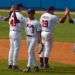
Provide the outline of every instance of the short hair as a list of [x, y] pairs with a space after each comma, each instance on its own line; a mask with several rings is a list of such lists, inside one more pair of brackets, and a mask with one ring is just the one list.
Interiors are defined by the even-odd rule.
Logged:
[[11, 6], [16, 10], [20, 9], [20, 7], [24, 8], [23, 4], [16, 4]]
[[28, 13], [32, 13], [35, 14], [35, 10], [33, 9], [28, 9], [27, 11]]
[[55, 10], [55, 7], [52, 6], [48, 8], [47, 11], [48, 12], [51, 10]]

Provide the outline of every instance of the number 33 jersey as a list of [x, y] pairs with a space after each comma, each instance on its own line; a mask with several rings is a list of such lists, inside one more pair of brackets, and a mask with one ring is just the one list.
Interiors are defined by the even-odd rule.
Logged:
[[41, 31], [41, 27], [39, 21], [35, 19], [33, 20], [31, 20], [28, 18], [27, 17], [26, 28], [27, 35], [36, 36], [38, 31]]
[[57, 23], [58, 21], [58, 17], [49, 13], [45, 13], [41, 16], [40, 20], [40, 24], [41, 24], [42, 31], [52, 32], [54, 27]]

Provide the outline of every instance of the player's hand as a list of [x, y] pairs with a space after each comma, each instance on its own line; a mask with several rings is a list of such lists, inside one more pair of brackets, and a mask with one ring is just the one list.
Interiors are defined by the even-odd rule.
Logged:
[[64, 16], [61, 18], [60, 18], [59, 22], [62, 23], [64, 23], [69, 13], [69, 9], [67, 7], [64, 12]]
[[70, 12], [68, 8], [66, 8], [64, 14], [64, 15], [68, 16], [66, 15], [69, 15]]
[[70, 11], [68, 11], [67, 16], [69, 23], [74, 23], [74, 22], [71, 16]]

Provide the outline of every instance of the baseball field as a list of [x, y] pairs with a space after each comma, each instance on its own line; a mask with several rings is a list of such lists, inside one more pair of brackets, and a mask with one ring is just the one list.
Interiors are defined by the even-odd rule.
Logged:
[[[67, 19], [66, 22], [63, 24], [57, 24], [54, 30], [54, 39], [53, 46], [50, 56], [50, 67], [53, 69], [49, 69], [46, 73], [46, 70], [38, 72], [33, 72], [27, 73], [15, 71], [8, 70], [7, 67], [7, 62], [9, 47], [9, 26], [7, 21], [0, 21], [0, 75], [6, 75], [4, 74], [11, 75], [28, 75], [26, 74], [31, 75], [75, 75], [75, 24], [70, 24]], [[27, 57], [27, 50], [26, 37], [24, 29], [21, 31], [22, 35], [21, 47], [19, 55], [19, 65], [21, 68], [25, 68], [26, 67]], [[39, 53], [40, 48], [38, 45], [37, 48], [35, 52], [37, 58], [37, 62], [39, 57], [38, 51]], [[8, 12], [6, 11], [0, 11], [0, 16], [7, 16]], [[39, 18], [42, 13], [38, 12], [35, 16], [38, 20]], [[60, 13], [55, 13], [59, 16], [62, 16], [63, 14], [59, 12]], [[73, 12], [72, 17], [75, 17], [75, 15]], [[27, 14], [23, 12], [24, 16], [25, 15]]]

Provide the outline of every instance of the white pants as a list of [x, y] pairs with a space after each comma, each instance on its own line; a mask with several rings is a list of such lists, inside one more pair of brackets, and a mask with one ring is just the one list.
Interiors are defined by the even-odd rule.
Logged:
[[10, 31], [9, 35], [10, 41], [10, 46], [9, 44], [10, 48], [8, 58], [8, 65], [17, 65], [17, 61], [19, 52], [20, 44], [20, 32], [16, 31]]
[[27, 37], [28, 45], [28, 62], [27, 67], [36, 66], [36, 62], [35, 53], [35, 49], [37, 41], [36, 37]]
[[52, 34], [49, 32], [42, 31], [41, 34], [42, 42], [44, 46], [42, 53], [41, 51], [40, 57], [49, 57], [50, 51], [51, 53], [52, 43]]

